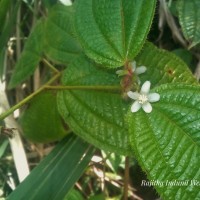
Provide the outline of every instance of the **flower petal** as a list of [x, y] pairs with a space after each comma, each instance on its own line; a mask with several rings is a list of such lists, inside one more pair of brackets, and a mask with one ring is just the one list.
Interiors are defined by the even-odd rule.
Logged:
[[152, 111], [152, 107], [150, 103], [148, 102], [144, 103], [146, 104], [142, 104], [142, 106], [143, 110], [147, 113], [150, 113]]
[[132, 99], [137, 100], [140, 94], [138, 92], [134, 92], [131, 91], [127, 92], [127, 95]]
[[133, 73], [136, 69], [136, 61], [132, 61], [134, 62], [131, 62], [132, 70]]
[[137, 79], [138, 85], [141, 85], [141, 80], [139, 78]]
[[143, 73], [148, 69], [144, 66], [139, 66], [141, 67], [136, 68], [135, 73], [138, 75]]
[[123, 76], [129, 73], [128, 72], [127, 70], [117, 70], [116, 73], [118, 76]]
[[142, 86], [141, 89], [141, 93], [146, 94], [148, 94], [150, 90], [150, 85], [151, 85], [150, 81], [145, 81]]
[[60, 2], [66, 6], [68, 6], [72, 5], [72, 2], [69, 0], [59, 0]]
[[131, 112], [136, 112], [141, 108], [141, 104], [137, 101], [136, 101], [132, 104], [131, 108]]
[[148, 94], [147, 98], [148, 96], [148, 101], [151, 102], [156, 102], [160, 100], [160, 95], [157, 93], [152, 93]]

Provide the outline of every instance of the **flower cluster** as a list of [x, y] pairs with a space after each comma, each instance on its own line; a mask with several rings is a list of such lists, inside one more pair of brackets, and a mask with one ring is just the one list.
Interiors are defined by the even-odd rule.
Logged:
[[[131, 107], [131, 112], [137, 112], [141, 107], [146, 113], [150, 113], [152, 111], [152, 107], [150, 103], [156, 102], [160, 100], [160, 95], [157, 93], [150, 93], [150, 88], [151, 84], [150, 81], [145, 81], [141, 87], [140, 92], [133, 92], [131, 91], [127, 92], [127, 94], [131, 99], [135, 100]], [[130, 72], [127, 70], [118, 70], [116, 73], [120, 76], [126, 75], [130, 73], [132, 74], [134, 73], [137, 75], [139, 75], [145, 72], [146, 72], [147, 68], [145, 66], [141, 66], [137, 67], [135, 62], [134, 60], [131, 64], [131, 72]], [[138, 81], [140, 85], [140, 81], [138, 77]]]

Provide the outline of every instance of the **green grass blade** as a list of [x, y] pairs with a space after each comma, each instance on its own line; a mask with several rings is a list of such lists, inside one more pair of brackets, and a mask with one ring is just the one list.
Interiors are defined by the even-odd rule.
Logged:
[[51, 200], [62, 200], [65, 196], [70, 190], [81, 175], [88, 164], [94, 152], [94, 148], [87, 144], [77, 137], [73, 135], [69, 137], [64, 138], [46, 158], [39, 164], [23, 182], [19, 185], [17, 189], [8, 196], [7, 200], [21, 200], [25, 199], [32, 200], [42, 200], [46, 199]]
[[7, 13], [7, 12], [9, 9], [11, 4], [11, 0], [1, 0], [0, 3], [0, 23], [1, 25], [0, 30], [0, 34], [4, 26], [2, 25], [4, 25]]

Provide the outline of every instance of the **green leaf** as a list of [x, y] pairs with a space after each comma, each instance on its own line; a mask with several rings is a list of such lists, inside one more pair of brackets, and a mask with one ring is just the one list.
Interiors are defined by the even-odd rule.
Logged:
[[73, 18], [74, 14], [73, 11], [73, 7], [71, 6], [56, 5], [51, 9], [46, 22], [45, 35], [45, 45], [46, 43], [45, 53], [48, 57], [49, 59], [65, 64], [67, 64], [71, 62], [78, 57], [82, 50], [80, 46], [75, 37], [73, 22]]
[[[129, 136], [132, 147], [139, 162], [145, 172], [147, 173], [149, 180], [156, 180], [163, 184], [163, 186], [155, 185], [155, 187], [163, 199], [172, 200], [178, 200], [199, 199], [200, 197], [199, 187], [192, 185], [192, 180], [200, 180], [200, 172], [199, 168], [200, 164], [200, 135], [199, 131], [200, 127], [200, 99], [199, 86], [191, 86], [183, 84], [166, 84], [154, 89], [158, 94], [159, 92], [161, 98], [159, 102], [152, 103], [153, 110], [150, 114], [146, 114], [142, 109], [135, 113], [128, 112], [127, 120], [129, 127]], [[177, 186], [169, 186], [167, 185], [169, 181], [177, 181], [177, 185], [184, 181], [188, 181], [185, 186], [175, 185]]]
[[88, 200], [105, 200], [106, 199], [105, 194], [101, 193], [102, 194], [98, 194], [90, 197]]
[[174, 55], [174, 54], [162, 49], [159, 49], [152, 44], [148, 42], [147, 42], [140, 53], [136, 58], [137, 64], [137, 66], [143, 65], [147, 67], [147, 71], [139, 76], [142, 83], [146, 81], [147, 80], [151, 81], [151, 83], [152, 87], [157, 86], [161, 84], [168, 83], [182, 82], [185, 83], [196, 84], [198, 83], [191, 72], [188, 67], [181, 59]]
[[192, 66], [192, 64], [193, 56], [191, 51], [181, 48], [177, 49], [176, 49], [172, 51], [172, 52], [183, 60], [188, 66]]
[[[128, 154], [130, 151], [128, 140], [127, 133], [124, 120], [124, 115], [127, 111], [127, 105], [125, 101], [121, 97], [120, 93], [104, 91], [100, 91], [93, 89], [95, 90], [76, 90], [62, 91], [58, 93], [58, 108], [62, 116], [71, 129], [78, 135], [90, 143], [91, 143], [100, 148], [105, 149], [109, 151], [114, 151], [120, 154]], [[111, 71], [110, 73], [99, 68], [93, 63], [84, 57], [81, 57], [73, 63], [68, 66], [63, 75], [62, 81], [63, 85], [78, 85], [91, 86], [102, 85], [100, 86], [108, 85], [112, 86], [119, 85], [119, 80], [115, 72]]]
[[190, 48], [196, 45], [200, 42], [200, 11], [199, 13], [200, 1], [198, 0], [189, 0], [191, 1], [185, 0], [179, 0], [177, 5], [178, 7], [179, 20], [184, 34], [185, 38], [191, 42], [190, 47]]
[[0, 149], [0, 157], [1, 159], [4, 154], [9, 143], [8, 139], [7, 141], [6, 139], [5, 142], [4, 140], [2, 144], [1, 142]]
[[94, 152], [94, 148], [89, 145], [73, 135], [72, 136], [64, 138], [53, 150], [31, 173], [17, 188], [17, 189], [8, 196], [7, 200], [17, 200], [21, 199], [36, 200], [42, 200], [46, 199], [59, 200], [63, 199], [66, 195], [71, 189], [75, 183], [79, 178], [88, 164]]
[[[0, 41], [0, 48], [2, 48], [6, 46], [12, 32], [13, 31], [16, 20], [17, 12], [20, 6], [21, 2], [21, 0], [17, 0], [14, 2], [13, 2], [9, 0], [1, 0], [0, 3], [1, 8], [0, 9], [1, 14], [0, 15], [0, 19], [2, 24], [1, 25], [0, 34], [1, 32]], [[9, 19], [10, 20], [5, 20], [9, 7], [11, 7], [12, 4], [12, 7], [10, 13], [11, 13]]]
[[8, 9], [9, 4], [8, 6], [9, 1], [12, 3], [12, 6], [8, 20], [4, 21], [4, 23], [0, 22], [1, 26], [1, 32], [2, 30], [0, 37], [0, 76], [1, 78], [4, 72], [4, 67], [6, 68], [4, 60], [5, 58], [5, 54], [7, 50], [7, 44], [9, 40], [14, 28], [15, 28], [15, 24], [18, 10], [21, 4], [21, 0], [11, 1], [9, 0], [5, 0], [3, 1], [1, 0], [0, 9], [0, 15], [2, 22], [5, 17], [6, 14], [9, 14], [4, 12], [6, 11], [2, 9]]
[[72, 189], [63, 200], [84, 200], [81, 194], [79, 193], [81, 192], [76, 191], [78, 190]]
[[33, 74], [39, 63], [41, 59], [43, 51], [44, 45], [43, 47], [44, 36], [43, 38], [44, 26], [44, 20], [40, 20], [36, 25], [28, 38], [21, 56], [16, 65], [12, 76], [9, 84], [9, 88], [12, 88], [19, 84], [25, 80], [31, 75]]
[[0, 3], [0, 22], [1, 26], [0, 28], [0, 32], [1, 34], [3, 27], [4, 29], [4, 25], [6, 20], [6, 16], [11, 4], [11, 0], [1, 0]]
[[65, 136], [69, 130], [67, 130], [67, 128], [62, 119], [58, 111], [57, 107], [56, 94], [51, 92], [43, 92], [34, 98], [29, 104], [27, 108], [21, 116], [19, 121], [23, 130], [23, 134], [29, 139], [35, 142], [44, 143], [52, 142], [58, 140], [59, 140]]
[[132, 61], [141, 49], [146, 39], [148, 32], [150, 28], [154, 12], [156, 1], [154, 0], [149, 1], [143, 0], [108, 0], [104, 1], [100, 0], [77, 0], [76, 2], [75, 25], [78, 37], [87, 55], [98, 63], [103, 64], [109, 67], [115, 68], [124, 65], [128, 61]]
[[[122, 98], [120, 94], [104, 92], [102, 91], [85, 91], [72, 90], [68, 91], [63, 91], [58, 93], [58, 107], [62, 116], [73, 131], [89, 142], [99, 147], [100, 148], [119, 153], [126, 154], [129, 152], [129, 147], [126, 130], [126, 126], [123, 120], [124, 113], [127, 111], [127, 102]], [[157, 85], [165, 83], [178, 82], [197, 84], [196, 80], [184, 62], [173, 54], [157, 48], [150, 43], [146, 43], [143, 49], [136, 59], [138, 65], [144, 65], [147, 67], [147, 71], [142, 75], [140, 75], [141, 81], [150, 80], [154, 88]], [[118, 85], [120, 81], [116, 76], [115, 71], [106, 72], [85, 59], [84, 57], [80, 57], [79, 59], [70, 65], [63, 75], [63, 85], [80, 85], [84, 86], [91, 85]], [[95, 126], [91, 126], [91, 124], [95, 124]], [[116, 127], [113, 126], [114, 123]]]

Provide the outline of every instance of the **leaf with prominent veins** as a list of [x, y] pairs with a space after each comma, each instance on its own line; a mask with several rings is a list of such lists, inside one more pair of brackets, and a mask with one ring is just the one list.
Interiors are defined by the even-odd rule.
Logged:
[[78, 135], [90, 143], [100, 148], [121, 154], [131, 154], [130, 147], [128, 141], [128, 136], [124, 118], [128, 108], [128, 104], [123, 100], [119, 91], [113, 90], [95, 90], [95, 85], [108, 86], [120, 86], [120, 80], [112, 69], [111, 73], [103, 70], [85, 57], [81, 57], [71, 64], [70, 64], [63, 74], [62, 83], [67, 86], [77, 85], [86, 87], [89, 86], [93, 86], [92, 90], [79, 89], [66, 91], [60, 91], [58, 94], [58, 107], [61, 115], [72, 130]]
[[199, 86], [191, 86], [183, 84], [166, 84], [154, 89], [154, 91], [160, 94], [160, 100], [153, 105], [153, 109], [150, 114], [140, 111], [133, 113], [129, 110], [127, 118], [129, 129], [129, 134], [130, 142], [137, 158], [144, 171], [146, 172], [150, 180], [157, 180], [164, 183], [164, 187], [155, 186], [155, 187], [163, 199], [175, 200], [181, 200], [196, 199], [200, 198], [199, 188], [190, 184], [183, 186], [178, 185], [173, 187], [166, 186], [167, 181], [171, 181], [175, 180], [179, 182], [189, 180], [200, 180], [200, 171], [199, 169], [200, 163], [200, 99]]
[[74, 3], [76, 4], [75, 25], [78, 37], [87, 55], [98, 63], [103, 64], [108, 67], [115, 68], [122, 66], [128, 61], [132, 61], [141, 49], [146, 39], [152, 20], [154, 13], [156, 1], [154, 0], [149, 1], [143, 0], [78, 0]]
[[198, 0], [179, 0], [177, 4], [177, 8], [179, 17], [179, 21], [183, 31], [183, 33], [187, 40], [190, 40], [188, 41], [191, 42], [189, 49], [196, 45], [200, 43], [200, 11], [199, 13], [200, 1]]
[[198, 82], [197, 81], [188, 67], [180, 58], [175, 55], [174, 54], [162, 49], [160, 49], [155, 46], [149, 42], [148, 43], [147, 41], [142, 50], [139, 54], [135, 59], [137, 63], [137, 65], [142, 65], [146, 66], [147, 69], [145, 73], [141, 74], [140, 75], [140, 79], [141, 83], [146, 82], [144, 81], [149, 80], [151, 82], [152, 88], [159, 85], [167, 83], [176, 83], [181, 82], [191, 84], [198, 84]]

